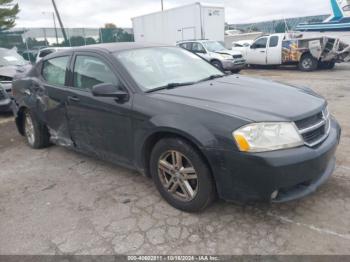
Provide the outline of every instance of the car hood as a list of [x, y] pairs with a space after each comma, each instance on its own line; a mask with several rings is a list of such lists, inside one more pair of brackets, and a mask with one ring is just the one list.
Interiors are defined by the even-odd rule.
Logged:
[[19, 66], [4, 66], [0, 67], [0, 76], [3, 76], [12, 78], [17, 74], [23, 74], [29, 70], [32, 66], [29, 64], [25, 64], [27, 65]]
[[243, 54], [239, 51], [233, 50], [222, 50], [224, 51], [214, 52], [220, 54], [237, 55], [239, 55]]
[[180, 87], [173, 89], [160, 91], [151, 95], [156, 98], [220, 113], [255, 122], [268, 121], [292, 121], [299, 120], [317, 113], [322, 110], [326, 103], [325, 99], [315, 93], [311, 89], [303, 88], [299, 88], [275, 82], [241, 76], [233, 76], [233, 75], [211, 81], [204, 82], [189, 86]]

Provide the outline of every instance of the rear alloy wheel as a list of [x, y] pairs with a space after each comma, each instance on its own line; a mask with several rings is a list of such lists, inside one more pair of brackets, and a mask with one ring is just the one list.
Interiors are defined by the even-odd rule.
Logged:
[[28, 110], [25, 114], [24, 126], [25, 134], [26, 139], [28, 144], [32, 147], [34, 146], [35, 142], [35, 131], [33, 121], [31, 116]]
[[197, 212], [202, 210], [208, 206], [215, 199], [215, 186], [209, 169], [199, 153], [189, 144], [184, 140], [177, 138], [168, 138], [160, 141], [156, 144], [152, 152], [151, 159], [151, 171], [156, 187], [165, 200], [174, 207], [181, 210], [189, 212]]
[[318, 62], [316, 58], [314, 58], [311, 54], [307, 53], [302, 56], [299, 63], [299, 69], [302, 71], [308, 72], [316, 70], [318, 66]]
[[45, 125], [40, 122], [36, 117], [34, 113], [33, 114], [30, 110], [26, 110], [23, 115], [23, 121], [24, 135], [29, 146], [35, 149], [38, 149], [48, 147], [50, 144], [50, 136], [48, 131]]

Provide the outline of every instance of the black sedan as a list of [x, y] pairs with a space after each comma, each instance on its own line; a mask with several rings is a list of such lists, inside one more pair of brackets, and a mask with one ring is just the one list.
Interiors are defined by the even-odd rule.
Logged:
[[329, 178], [335, 168], [335, 153], [340, 137], [340, 128], [336, 120], [328, 113], [326, 100], [308, 88], [299, 88], [237, 75], [226, 75], [196, 55], [176, 47], [130, 43], [120, 43], [89, 46], [56, 53], [45, 57], [24, 77], [15, 80], [12, 87], [16, 102], [15, 110], [17, 127], [20, 133], [25, 136], [28, 144], [34, 148], [43, 148], [52, 143], [70, 148], [137, 170], [153, 179], [159, 192], [170, 204], [179, 209], [192, 212], [204, 209], [217, 197], [230, 201], [256, 201], [283, 202], [303, 197], [314, 191]]

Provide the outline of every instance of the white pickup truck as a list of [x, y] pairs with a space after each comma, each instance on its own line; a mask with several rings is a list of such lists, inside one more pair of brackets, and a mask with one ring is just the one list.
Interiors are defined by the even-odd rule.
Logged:
[[243, 55], [246, 59], [246, 63], [249, 65], [280, 65], [293, 64], [298, 65], [300, 70], [305, 71], [312, 71], [318, 69], [331, 69], [334, 67], [335, 63], [346, 62], [350, 61], [350, 46], [342, 42], [338, 39], [324, 36], [320, 37], [306, 38], [300, 33], [295, 32], [293, 33], [275, 34], [263, 36], [258, 38], [249, 46], [247, 46], [243, 51], [242, 48], [235, 50], [234, 46], [232, 50], [243, 52]]

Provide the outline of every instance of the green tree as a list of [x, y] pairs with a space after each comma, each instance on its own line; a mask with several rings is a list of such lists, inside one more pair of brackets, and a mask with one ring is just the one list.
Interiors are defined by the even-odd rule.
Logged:
[[122, 29], [117, 27], [115, 24], [111, 23], [107, 23], [104, 28], [101, 29], [101, 36], [102, 38], [100, 42], [106, 43], [117, 42], [127, 42], [134, 41], [134, 38], [132, 34], [130, 34]]
[[7, 30], [15, 26], [15, 21], [16, 17], [20, 10], [18, 4], [12, 4], [13, 0], [0, 0], [0, 31]]
[[86, 41], [86, 45], [89, 45], [96, 44], [96, 40], [95, 39], [91, 37], [88, 37], [84, 40]]
[[26, 46], [25, 47], [29, 46], [27, 47], [30, 49], [36, 49], [34, 48], [39, 49], [45, 47], [49, 45], [49, 43], [45, 40], [38, 41], [38, 40], [34, 38], [29, 37], [24, 41], [26, 42]]
[[287, 31], [290, 27], [289, 25], [284, 22], [279, 22], [275, 27], [275, 33], [283, 33]]

